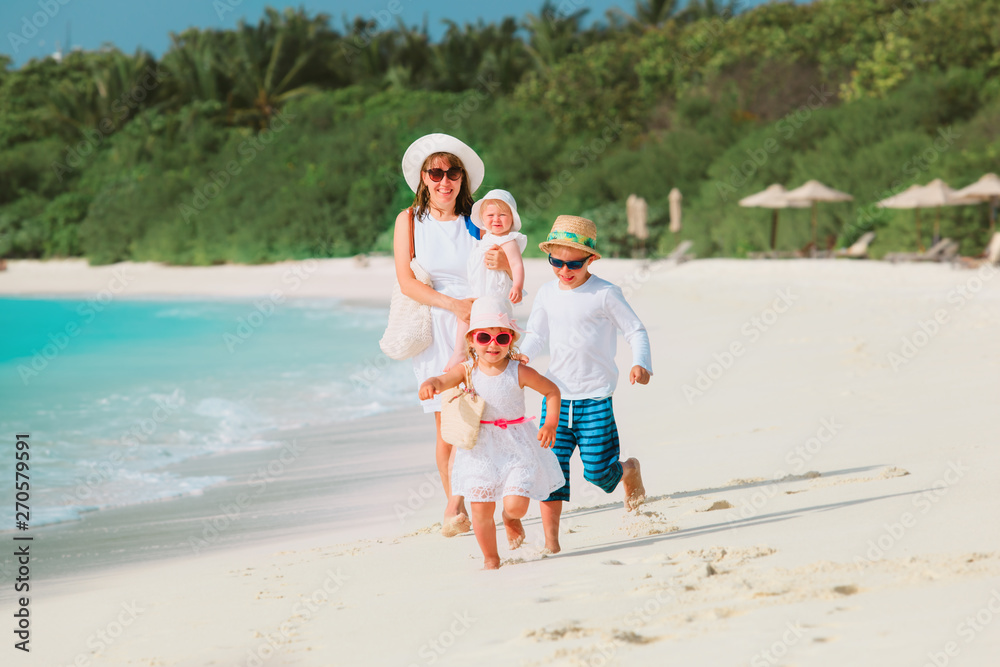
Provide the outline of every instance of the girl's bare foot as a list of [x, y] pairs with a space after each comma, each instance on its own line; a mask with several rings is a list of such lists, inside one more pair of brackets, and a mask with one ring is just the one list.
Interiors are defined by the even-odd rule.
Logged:
[[645, 491], [641, 477], [640, 466], [639, 461], [634, 458], [630, 458], [622, 463], [623, 473], [622, 477], [625, 493], [625, 497], [624, 504], [627, 511], [634, 511], [645, 501]]
[[465, 513], [460, 513], [452, 517], [446, 518], [442, 523], [441, 534], [445, 537], [453, 537], [471, 530], [472, 526], [471, 521]]
[[496, 570], [500, 568], [500, 561], [499, 557], [494, 558], [492, 557], [487, 557], [484, 561], [484, 565], [483, 570]]
[[520, 519], [511, 518], [504, 510], [502, 517], [507, 535], [509, 547], [512, 550], [519, 548], [523, 543], [526, 534]]

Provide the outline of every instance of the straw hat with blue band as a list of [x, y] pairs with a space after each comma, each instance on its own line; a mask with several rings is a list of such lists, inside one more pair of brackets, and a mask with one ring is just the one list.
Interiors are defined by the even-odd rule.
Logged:
[[408, 147], [402, 159], [402, 169], [405, 180], [412, 191], [416, 193], [420, 180], [422, 167], [427, 157], [436, 153], [450, 153], [460, 159], [469, 177], [469, 183], [470, 193], [474, 193], [481, 185], [485, 175], [485, 167], [482, 160], [475, 151], [466, 144], [453, 136], [441, 133], [433, 133], [419, 138]]
[[549, 254], [554, 246], [563, 246], [583, 251], [593, 255], [595, 260], [602, 256], [596, 250], [597, 235], [595, 223], [588, 219], [576, 216], [566, 215], [560, 215], [556, 219], [545, 242], [539, 244], [540, 250]]

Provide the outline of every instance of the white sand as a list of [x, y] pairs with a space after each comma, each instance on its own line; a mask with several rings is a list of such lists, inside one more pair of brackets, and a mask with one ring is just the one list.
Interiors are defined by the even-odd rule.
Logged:
[[[563, 516], [562, 554], [543, 559], [536, 504], [528, 515], [526, 544], [513, 553], [500, 546], [505, 565], [499, 572], [480, 572], [481, 558], [472, 534], [446, 541], [433, 527], [444, 504], [438, 488], [428, 500], [414, 479], [378, 503], [416, 507], [382, 538], [349, 542], [320, 533], [269, 544], [155, 561], [44, 584], [31, 603], [35, 621], [31, 655], [16, 658], [30, 665], [275, 665], [993, 665], [1000, 654], [1000, 420], [996, 416], [1000, 387], [1000, 280], [995, 272], [869, 262], [708, 260], [644, 270], [639, 263], [600, 260], [594, 272], [631, 286], [631, 302], [650, 330], [656, 374], [647, 388], [621, 383], [615, 399], [624, 455], [641, 459], [649, 501], [635, 516], [623, 512], [620, 489], [609, 497], [584, 484], [575, 466], [573, 499]], [[360, 269], [350, 260], [319, 261], [296, 289], [282, 279], [300, 265], [193, 269], [133, 266], [124, 295], [257, 295], [281, 288], [289, 295], [386, 300], [393, 277], [388, 259]], [[14, 263], [0, 278], [0, 294], [94, 293], [107, 288], [117, 267], [88, 269], [79, 263]], [[530, 262], [527, 287], [536, 290], [548, 267]], [[622, 345], [618, 365], [627, 369], [630, 356]], [[432, 444], [423, 445], [432, 470]]]

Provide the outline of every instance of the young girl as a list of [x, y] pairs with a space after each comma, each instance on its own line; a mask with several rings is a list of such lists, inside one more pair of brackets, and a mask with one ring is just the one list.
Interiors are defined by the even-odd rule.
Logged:
[[[502, 499], [502, 516], [510, 549], [517, 549], [524, 540], [525, 532], [520, 521], [528, 509], [529, 499], [543, 500], [565, 484], [560, 465], [550, 448], [554, 442], [559, 412], [553, 408], [560, 403], [560, 394], [556, 385], [529, 367], [511, 359], [511, 350], [519, 331], [511, 318], [511, 308], [507, 299], [483, 297], [473, 303], [467, 335], [472, 387], [486, 403], [476, 445], [472, 450], [457, 449], [451, 477], [452, 492], [464, 496], [471, 504], [471, 516], [476, 537], [484, 557], [484, 569], [498, 569], [500, 564], [497, 547], [494, 517], [496, 502]], [[441, 376], [430, 378], [419, 387], [420, 398], [425, 400], [464, 381], [466, 364], [462, 364]], [[525, 385], [544, 395], [550, 408], [544, 424], [537, 432], [532, 422], [526, 421], [523, 389]]]
[[[495, 296], [515, 304], [521, 302], [524, 282], [524, 269], [522, 255], [527, 243], [527, 237], [520, 233], [521, 222], [513, 196], [508, 191], [496, 189], [487, 193], [485, 197], [473, 205], [470, 217], [473, 223], [483, 231], [481, 238], [468, 256], [467, 265], [468, 280], [471, 292], [476, 297]], [[467, 350], [466, 333], [469, 323], [460, 321], [457, 328], [454, 354], [445, 368], [446, 372], [467, 360]], [[499, 246], [507, 257], [510, 267], [510, 275], [502, 271], [492, 270], [485, 265], [485, 254], [495, 246]]]

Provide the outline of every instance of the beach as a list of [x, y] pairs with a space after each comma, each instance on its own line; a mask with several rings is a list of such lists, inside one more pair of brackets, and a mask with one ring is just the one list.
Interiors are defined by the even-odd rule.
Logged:
[[[30, 654], [6, 648], [23, 665], [665, 665], [991, 665], [1000, 651], [1000, 507], [997, 399], [1000, 394], [1000, 269], [840, 260], [646, 262], [605, 258], [594, 264], [593, 273], [619, 284], [650, 333], [655, 371], [649, 386], [630, 386], [623, 371], [614, 397], [623, 455], [640, 459], [648, 500], [635, 514], [624, 512], [621, 489], [608, 495], [587, 484], [574, 460], [572, 502], [563, 510], [561, 554], [543, 556], [537, 502], [528, 510], [526, 545], [511, 552], [500, 535], [502, 569], [486, 573], [472, 533], [448, 540], [437, 534], [444, 500], [433, 462], [433, 421], [414, 406], [325, 426], [280, 432], [270, 446], [174, 463], [183, 474], [211, 475], [224, 465], [229, 480], [189, 496], [84, 514], [80, 520], [31, 529]], [[178, 297], [279, 300], [336, 299], [343, 303], [387, 304], [394, 279], [391, 258], [371, 257], [250, 266], [178, 267], [136, 263], [89, 268], [84, 261], [11, 261], [0, 275], [0, 296], [65, 296], [102, 301]], [[2, 603], [9, 626], [17, 608], [13, 532], [5, 532]], [[514, 313], [526, 319], [533, 294], [552, 273], [543, 260], [526, 260], [528, 298]], [[630, 368], [631, 353], [620, 340], [618, 369]], [[539, 415], [540, 397], [528, 394], [529, 414]]]

